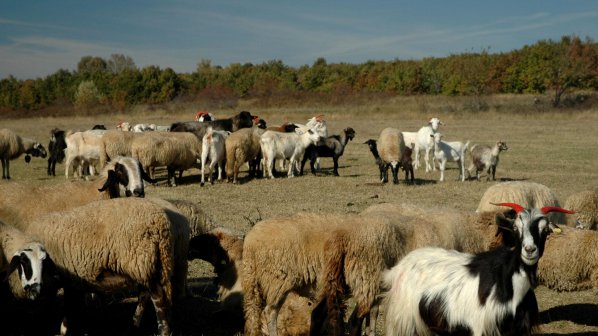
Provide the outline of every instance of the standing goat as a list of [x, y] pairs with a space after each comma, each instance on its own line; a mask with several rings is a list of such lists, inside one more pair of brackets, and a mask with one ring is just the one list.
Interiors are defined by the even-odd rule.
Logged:
[[61, 163], [65, 158], [65, 150], [67, 147], [65, 139], [65, 131], [55, 128], [51, 132], [51, 137], [48, 146], [49, 157], [48, 158], [48, 165], [47, 172], [48, 176], [55, 176], [55, 169], [56, 163]]
[[422, 248], [410, 253], [384, 275], [384, 284], [390, 289], [386, 299], [386, 335], [416, 335], [424, 336], [438, 334], [502, 335], [531, 335], [531, 329], [537, 321], [538, 309], [533, 289], [537, 284], [538, 278], [537, 274], [538, 262], [544, 251], [545, 242], [552, 226], [545, 214], [553, 211], [572, 213], [562, 208], [552, 207], [526, 209], [514, 203], [502, 203], [497, 205], [512, 207], [518, 215], [514, 221], [502, 219], [498, 222], [504, 245], [493, 250], [475, 255], [437, 248]]
[[332, 157], [334, 166], [333, 170], [334, 176], [339, 176], [338, 171], [338, 160], [343, 154], [347, 143], [353, 139], [355, 135], [355, 131], [350, 127], [344, 129], [340, 135], [333, 135], [328, 137], [316, 145], [311, 145], [306, 148], [301, 164], [300, 175], [303, 175], [304, 166], [306, 161], [310, 159], [310, 166], [312, 174], [315, 175], [315, 169], [314, 165], [317, 158], [324, 157]]
[[418, 169], [420, 165], [419, 156], [420, 151], [424, 149], [425, 153], [424, 159], [426, 164], [426, 172], [429, 172], [431, 170], [435, 170], [435, 166], [429, 164], [429, 155], [434, 146], [434, 144], [430, 136], [437, 132], [440, 125], [444, 125], [439, 118], [434, 117], [429, 120], [428, 125], [422, 127], [416, 132], [402, 132], [404, 139], [405, 143], [414, 143], [413, 149], [415, 152], [415, 163], [414, 168]]
[[469, 140], [464, 144], [458, 141], [448, 142], [441, 141], [442, 137], [442, 133], [437, 133], [430, 135], [434, 140], [434, 159], [438, 162], [440, 173], [440, 182], [444, 181], [444, 173], [447, 161], [452, 161], [457, 162], [459, 169], [459, 180], [465, 181], [464, 162], [466, 150], [469, 144]]
[[472, 163], [468, 169], [468, 175], [475, 168], [477, 181], [480, 181], [480, 171], [486, 171], [488, 175], [487, 178], [487, 182], [490, 178], [490, 174], [492, 174], [492, 180], [495, 181], [495, 175], [497, 164], [498, 166], [500, 152], [508, 149], [506, 142], [499, 141], [492, 147], [485, 145], [472, 145], [471, 151]]

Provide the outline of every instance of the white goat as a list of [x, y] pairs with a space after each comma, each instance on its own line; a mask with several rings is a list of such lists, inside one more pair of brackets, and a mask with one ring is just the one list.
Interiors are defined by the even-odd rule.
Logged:
[[275, 159], [289, 159], [290, 162], [287, 177], [293, 177], [297, 163], [302, 157], [307, 147], [311, 144], [315, 144], [320, 140], [320, 135], [313, 129], [309, 129], [305, 131], [296, 131], [296, 133], [284, 133], [272, 131], [266, 131], [261, 137], [260, 144], [264, 161], [264, 177], [274, 178], [272, 171]]
[[415, 160], [414, 169], [418, 169], [420, 165], [419, 156], [421, 150], [425, 150], [425, 154], [424, 158], [426, 165], [426, 172], [429, 172], [431, 170], [435, 170], [435, 165], [430, 166], [429, 159], [429, 154], [435, 144], [431, 141], [430, 136], [437, 132], [440, 125], [444, 125], [439, 118], [433, 117], [435, 118], [431, 118], [427, 125], [422, 127], [416, 132], [402, 132], [405, 143], [408, 144], [414, 143]]
[[464, 182], [465, 178], [464, 167], [464, 162], [466, 150], [469, 145], [469, 139], [464, 145], [461, 141], [447, 142], [441, 141], [442, 137], [442, 133], [436, 133], [430, 136], [434, 141], [434, 159], [438, 162], [440, 173], [440, 182], [444, 181], [444, 173], [447, 161], [452, 161], [457, 162], [459, 169], [459, 179]]
[[[218, 180], [222, 180], [222, 172], [225, 168], [224, 165], [226, 161], [225, 139], [232, 133], [228, 131], [221, 131], [213, 130], [211, 126], [210, 126], [203, 138], [202, 142], [201, 165], [202, 165], [201, 172], [201, 186], [203, 186], [205, 182], [205, 172], [206, 164], [208, 167], [208, 179], [212, 184], [213, 182], [212, 174], [215, 167], [218, 166]], [[208, 165], [208, 157], [210, 161]]]
[[66, 145], [65, 154], [65, 177], [69, 179], [69, 173], [72, 167], [74, 176], [77, 171], [82, 175], [86, 175], [87, 168], [89, 168], [89, 175], [95, 175], [95, 166], [99, 164], [100, 158], [100, 144], [102, 136], [106, 133], [106, 130], [91, 130], [69, 134], [65, 138]]
[[477, 181], [480, 181], [480, 171], [487, 171], [487, 180], [490, 180], [490, 174], [492, 175], [492, 179], [495, 180], [495, 176], [496, 168], [499, 162], [499, 155], [501, 151], [508, 150], [507, 142], [499, 141], [492, 147], [485, 145], [472, 145], [471, 152], [472, 162], [468, 170], [468, 176], [475, 168]]

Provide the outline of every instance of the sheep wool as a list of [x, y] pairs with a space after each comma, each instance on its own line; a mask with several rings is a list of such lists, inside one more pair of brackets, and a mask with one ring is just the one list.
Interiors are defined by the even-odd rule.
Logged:
[[584, 191], [576, 193], [568, 197], [565, 203], [565, 208], [575, 212], [572, 217], [568, 217], [568, 225], [575, 226], [585, 229], [598, 230], [598, 189], [591, 191]]

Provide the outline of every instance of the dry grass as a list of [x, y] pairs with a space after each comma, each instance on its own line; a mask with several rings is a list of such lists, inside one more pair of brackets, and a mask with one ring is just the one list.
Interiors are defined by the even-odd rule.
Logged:
[[[563, 202], [571, 193], [598, 187], [598, 112], [593, 110], [570, 113], [538, 112], [528, 98], [492, 97], [487, 111], [467, 114], [462, 111], [463, 101], [412, 97], [349, 107], [315, 107], [258, 109], [247, 103], [236, 110], [247, 109], [273, 124], [281, 124], [286, 116], [291, 121], [303, 122], [312, 115], [324, 114], [333, 135], [350, 126], [356, 130], [356, 138], [348, 146], [340, 162], [339, 177], [332, 176], [331, 159], [322, 159], [323, 170], [318, 175], [270, 180], [247, 180], [239, 185], [220, 183], [199, 187], [199, 170], [186, 171], [183, 184], [175, 188], [166, 187], [164, 181], [147, 189], [148, 196], [187, 199], [201, 203], [222, 225], [242, 231], [249, 231], [252, 221], [304, 211], [323, 213], [339, 213], [358, 212], [373, 204], [384, 202], [412, 202], [427, 205], [439, 204], [473, 212], [482, 194], [493, 182], [457, 181], [458, 172], [455, 165], [449, 163], [445, 183], [437, 184], [438, 172], [424, 173], [421, 169], [415, 172], [417, 185], [405, 185], [402, 178], [399, 185], [379, 185], [378, 170], [364, 141], [377, 137], [381, 129], [390, 126], [405, 130], [416, 130], [432, 116], [437, 116], [447, 124], [441, 130], [447, 140], [469, 140], [473, 143], [490, 144], [500, 139], [507, 142], [510, 150], [502, 153], [496, 176], [500, 181], [523, 180], [542, 183], [553, 189]], [[576, 335], [598, 333], [598, 297], [593, 292], [559, 293], [540, 287], [537, 292], [543, 320], [553, 322], [542, 325], [540, 332], [547, 334], [565, 334]], [[10, 128], [22, 135], [47, 142], [50, 128], [86, 129], [99, 122], [113, 127], [119, 121], [168, 123], [192, 119], [194, 108], [186, 107], [175, 113], [170, 110], [138, 111], [131, 115], [107, 115], [99, 117], [45, 118], [3, 121], [0, 127]], [[215, 323], [208, 317], [217, 305], [197, 292], [193, 301], [185, 305], [185, 312], [182, 316], [182, 333], [186, 335], [228, 334], [234, 330]], [[34, 158], [28, 166], [21, 158], [11, 164], [13, 180], [35, 184], [63, 182], [63, 177], [50, 178], [46, 176], [46, 161]], [[194, 262], [189, 276], [191, 284], [203, 284], [212, 275], [203, 264]], [[213, 111], [218, 116], [232, 115], [235, 111]], [[510, 103], [513, 107], [509, 112], [504, 109]]]

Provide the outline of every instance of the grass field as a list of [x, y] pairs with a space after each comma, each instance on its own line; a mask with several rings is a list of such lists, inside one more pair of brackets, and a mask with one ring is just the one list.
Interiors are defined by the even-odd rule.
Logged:
[[[482, 193], [495, 182], [474, 181], [458, 182], [456, 165], [449, 163], [444, 183], [438, 183], [439, 171], [426, 173], [421, 169], [415, 171], [416, 185], [405, 185], [401, 171], [400, 185], [380, 185], [378, 178], [378, 169], [364, 141], [371, 138], [376, 139], [382, 128], [391, 127], [414, 132], [432, 116], [438, 116], [446, 125], [440, 128], [445, 140], [470, 140], [472, 144], [491, 144], [499, 140], [507, 141], [510, 150], [502, 153], [496, 175], [498, 181], [531, 181], [545, 184], [557, 193], [562, 203], [571, 193], [598, 188], [598, 111], [592, 110], [559, 113], [538, 111], [526, 106], [510, 109], [492, 109], [486, 112], [466, 113], [440, 108], [437, 103], [413, 99], [390, 101], [382, 105], [375, 104], [346, 107], [334, 107], [249, 109], [272, 125], [281, 124], [286, 117], [291, 121], [302, 122], [313, 115], [324, 114], [331, 134], [338, 134], [345, 126], [354, 128], [357, 136], [347, 147], [340, 161], [339, 178], [332, 175], [331, 159], [322, 159], [322, 170], [318, 175], [270, 180], [245, 180], [239, 185], [220, 183], [199, 187], [199, 170], [186, 171], [182, 185], [172, 188], [166, 186], [163, 171], [159, 183], [146, 189], [147, 196], [185, 199], [198, 202], [223, 226], [246, 233], [257, 220], [304, 211], [319, 213], [344, 213], [359, 212], [371, 205], [386, 202], [406, 202], [427, 205], [441, 205], [474, 212]], [[539, 331], [544, 335], [598, 335], [598, 295], [594, 292], [557, 293], [541, 286], [536, 290], [543, 323]], [[101, 122], [112, 128], [120, 121], [149, 122], [165, 125], [175, 121], [191, 120], [194, 113], [190, 110], [177, 112], [168, 111], [142, 112], [127, 116], [117, 114], [92, 117], [14, 119], [0, 121], [0, 128], [10, 128], [22, 135], [47, 143], [51, 128], [83, 130]], [[196, 292], [196, 296], [183, 306], [181, 316], [181, 335], [223, 335], [235, 333], [236, 326], [210, 318], [217, 305], [208, 295]], [[63, 182], [63, 165], [58, 166], [61, 176], [46, 177], [46, 161], [34, 158], [29, 165], [20, 158], [11, 164], [12, 179], [25, 183], [39, 184]], [[189, 276], [190, 284], [204, 284], [212, 275], [205, 264], [193, 261]], [[246, 107], [235, 110], [213, 111], [219, 117], [231, 115]]]

